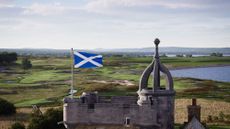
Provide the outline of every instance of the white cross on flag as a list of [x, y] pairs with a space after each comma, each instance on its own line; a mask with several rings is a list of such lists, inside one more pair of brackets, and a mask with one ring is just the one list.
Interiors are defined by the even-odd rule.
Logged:
[[102, 56], [103, 55], [93, 54], [94, 53], [80, 52], [74, 51], [74, 67], [77, 68], [88, 68], [103, 67]]

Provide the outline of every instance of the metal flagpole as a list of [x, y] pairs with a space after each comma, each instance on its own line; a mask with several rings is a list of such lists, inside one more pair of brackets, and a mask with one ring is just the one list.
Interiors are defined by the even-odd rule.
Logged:
[[71, 95], [71, 98], [73, 98], [73, 93], [74, 79], [74, 52], [72, 47], [71, 50], [71, 60], [72, 58], [71, 67], [71, 87], [70, 91]]

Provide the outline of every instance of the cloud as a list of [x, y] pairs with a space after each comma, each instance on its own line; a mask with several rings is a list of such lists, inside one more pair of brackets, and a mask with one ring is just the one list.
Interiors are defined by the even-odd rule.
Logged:
[[0, 10], [2, 8], [13, 7], [15, 6], [11, 3], [15, 0], [0, 0]]
[[45, 4], [33, 3], [31, 6], [27, 7], [26, 8], [23, 13], [23, 14], [27, 15], [31, 15], [36, 14], [47, 16], [45, 15], [53, 15], [62, 14], [65, 10], [66, 12], [66, 7], [63, 6], [59, 3]]
[[7, 18], [15, 17], [19, 17], [24, 10], [24, 8], [13, 5], [7, 5], [1, 6], [0, 4], [0, 19]]
[[201, 5], [195, 2], [183, 2], [177, 1], [177, 2], [169, 0], [92, 0], [88, 2], [85, 7], [90, 11], [96, 11], [100, 10], [111, 9], [121, 7], [138, 7], [155, 6], [159, 6], [172, 9], [181, 8], [200, 8], [201, 6]]
[[0, 0], [0, 4], [6, 4], [11, 3], [16, 0]]
[[[8, 42], [26, 42], [37, 43], [42, 42], [46, 45], [45, 43], [54, 42], [62, 45], [54, 47], [67, 47], [68, 44], [63, 44], [63, 42], [69, 42], [73, 44], [80, 42], [88, 43], [84, 48], [93, 47], [97, 47], [111, 41], [111, 43], [104, 47], [111, 47], [112, 43], [123, 46], [125, 43], [129, 44], [141, 42], [150, 42], [152, 35], [162, 37], [168, 41], [176, 43], [178, 42], [193, 41], [194, 35], [198, 39], [206, 39], [206, 42], [213, 42], [211, 36], [216, 35], [216, 37], [226, 37], [223, 41], [229, 41], [229, 25], [230, 21], [229, 6], [230, 0], [229, 2], [222, 0], [218, 1], [214, 0], [142, 0], [84, 0], [74, 1], [70, 3], [69, 0], [63, 1], [59, 1], [62, 3], [56, 3], [52, 1], [38, 1], [34, 0], [25, 2], [14, 2], [14, 0], [0, 0], [0, 35], [3, 35], [1, 40]], [[77, 47], [84, 47], [84, 45], [80, 45]], [[146, 46], [146, 44], [141, 44], [142, 46]], [[33, 47], [40, 47], [38, 45]], [[116, 44], [120, 42], [121, 44]]]

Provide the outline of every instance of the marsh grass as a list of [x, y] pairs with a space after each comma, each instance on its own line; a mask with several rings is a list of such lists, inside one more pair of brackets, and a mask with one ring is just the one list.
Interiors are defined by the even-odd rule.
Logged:
[[[201, 99], [197, 99], [197, 104], [201, 106], [201, 121], [207, 121], [208, 115], [218, 116], [220, 112], [223, 112], [225, 114], [230, 114], [230, 103], [226, 102], [211, 100]], [[175, 105], [175, 119], [176, 123], [180, 123], [181, 124], [185, 121], [187, 121], [187, 105], [191, 105], [191, 99], [176, 99]]]

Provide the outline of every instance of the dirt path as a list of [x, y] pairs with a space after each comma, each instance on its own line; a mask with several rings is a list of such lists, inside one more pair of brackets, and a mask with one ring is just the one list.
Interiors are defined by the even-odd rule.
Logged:
[[112, 83], [113, 84], [118, 84], [124, 86], [131, 86], [136, 85], [130, 81], [126, 80], [116, 80], [112, 81], [98, 80], [93, 80], [89, 82], [103, 83], [104, 84]]

